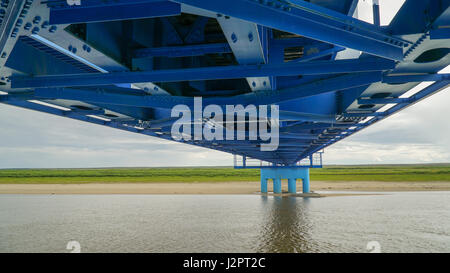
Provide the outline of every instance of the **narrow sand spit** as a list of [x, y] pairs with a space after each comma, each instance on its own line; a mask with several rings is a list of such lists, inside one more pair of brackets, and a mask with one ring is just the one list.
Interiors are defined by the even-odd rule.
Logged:
[[[0, 184], [0, 194], [254, 194], [258, 193], [260, 186], [259, 182], [226, 182], [196, 183], [177, 183], [170, 182], [166, 183], [110, 183], [76, 184]], [[450, 182], [387, 182], [367, 181], [349, 182], [337, 181], [333, 182], [311, 181], [311, 189], [314, 191], [329, 191], [384, 192], [407, 191], [450, 191]], [[283, 191], [287, 191], [287, 183], [283, 183]], [[301, 191], [301, 183], [298, 183], [298, 190]], [[269, 183], [269, 191], [271, 191], [271, 183]]]

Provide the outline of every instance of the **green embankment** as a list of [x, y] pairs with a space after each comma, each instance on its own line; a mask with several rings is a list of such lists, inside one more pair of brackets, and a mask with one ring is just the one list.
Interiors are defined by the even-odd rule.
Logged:
[[[220, 182], [259, 181], [259, 169], [237, 169], [216, 167], [218, 168], [126, 168], [104, 169], [16, 169], [0, 170], [0, 184], [44, 184], [99, 183], [140, 183], [163, 182]], [[450, 164], [435, 164], [431, 165], [383, 165], [361, 166], [329, 166], [322, 169], [311, 169], [311, 180], [330, 181], [403, 181], [407, 182], [416, 181], [450, 181]]]

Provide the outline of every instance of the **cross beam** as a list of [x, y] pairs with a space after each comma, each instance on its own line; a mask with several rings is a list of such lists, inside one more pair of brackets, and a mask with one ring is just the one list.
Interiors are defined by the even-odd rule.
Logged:
[[385, 58], [396, 60], [403, 60], [403, 47], [407, 46], [410, 42], [385, 34], [382, 28], [378, 27], [337, 12], [300, 0], [290, 1], [292, 4], [286, 2], [276, 1], [232, 0], [225, 1], [219, 0], [171, 0], [174, 2], [180, 3], [212, 11], [262, 25], [268, 27], [300, 35], [317, 40], [337, 45], [362, 51], [367, 53]]
[[[351, 74], [314, 82], [286, 89], [271, 91], [262, 91], [230, 97], [225, 97], [207, 98], [203, 99], [203, 105], [215, 104], [220, 106], [241, 104], [246, 105], [252, 104], [257, 105], [268, 105], [301, 98], [348, 89], [355, 87], [368, 85], [381, 80], [381, 73], [362, 73], [358, 74]], [[170, 109], [179, 104], [183, 104], [193, 108], [194, 102], [194, 98], [190, 97], [174, 96], [151, 96], [133, 95], [131, 93], [136, 93], [136, 89], [118, 88], [111, 89], [105, 88], [97, 88], [93, 89], [79, 88], [38, 88], [34, 90], [36, 97], [47, 99], [61, 99], [85, 101], [90, 103], [109, 104], [149, 108], [157, 108]]]
[[225, 66], [197, 68], [159, 70], [154, 71], [132, 72], [98, 73], [63, 75], [37, 76], [31, 77], [13, 77], [11, 84], [12, 88], [64, 87], [79, 86], [94, 86], [127, 83], [158, 82], [177, 82], [189, 80], [191, 81], [221, 79], [230, 79], [254, 77], [275, 76], [318, 75], [390, 70], [395, 67], [395, 62], [381, 59], [355, 59], [353, 60], [317, 61], [313, 62], [254, 65], [247, 65]]
[[154, 48], [148, 48], [135, 50], [133, 54], [135, 58], [160, 57], [182, 57], [201, 56], [206, 54], [221, 53], [232, 53], [230, 46], [226, 43], [214, 43], [212, 44], [186, 45], [180, 46], [173, 46]]

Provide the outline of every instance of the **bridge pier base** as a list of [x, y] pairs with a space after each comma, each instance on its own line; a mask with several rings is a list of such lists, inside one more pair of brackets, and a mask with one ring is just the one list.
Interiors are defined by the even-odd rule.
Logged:
[[288, 179], [288, 189], [289, 193], [296, 193], [297, 191], [296, 183], [297, 179], [302, 179], [302, 187], [303, 193], [309, 193], [310, 189], [309, 168], [307, 168], [291, 167], [293, 168], [285, 167], [280, 168], [275, 167], [271, 168], [261, 168], [261, 193], [267, 193], [268, 191], [267, 186], [269, 178], [273, 180], [273, 185], [274, 193], [282, 193], [282, 187], [281, 179]]

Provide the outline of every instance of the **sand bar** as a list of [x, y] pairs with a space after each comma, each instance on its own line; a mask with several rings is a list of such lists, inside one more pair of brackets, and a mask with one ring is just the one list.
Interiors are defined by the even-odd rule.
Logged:
[[[260, 186], [260, 182], [222, 182], [200, 183], [176, 183], [171, 182], [167, 183], [98, 183], [76, 184], [0, 184], [0, 194], [253, 194], [258, 193]], [[370, 181], [350, 182], [338, 181], [332, 182], [312, 181], [311, 188], [314, 191], [358, 191], [379, 192], [402, 191], [450, 191], [450, 181], [438, 182], [378, 182]], [[287, 191], [287, 183], [283, 183], [283, 190]], [[269, 192], [272, 188], [269, 182]], [[302, 189], [299, 182], [299, 190]]]

